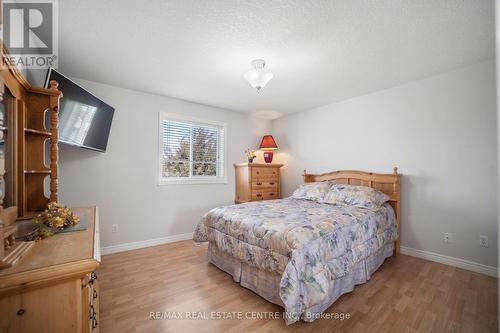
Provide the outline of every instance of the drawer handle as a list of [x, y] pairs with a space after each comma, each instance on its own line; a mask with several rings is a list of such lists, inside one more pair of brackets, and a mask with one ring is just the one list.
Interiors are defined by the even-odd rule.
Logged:
[[259, 197], [262, 197], [262, 194], [258, 194], [255, 196]]
[[96, 279], [97, 281], [97, 274], [94, 272], [92, 272], [91, 275], [89, 282], [91, 284], [93, 284]]
[[259, 185], [259, 186], [263, 184], [260, 182], [259, 182], [255, 185]]
[[275, 193], [271, 193], [268, 195], [273, 196], [275, 195]]
[[276, 183], [272, 182], [268, 184], [273, 185]]
[[25, 315], [24, 314], [26, 311], [25, 310], [21, 308], [21, 309], [18, 310], [16, 314], [19, 316]]
[[98, 324], [97, 318], [97, 314], [95, 310], [93, 305], [91, 305], [90, 308], [89, 312], [90, 312], [90, 318], [92, 321], [92, 329], [93, 329], [97, 328]]

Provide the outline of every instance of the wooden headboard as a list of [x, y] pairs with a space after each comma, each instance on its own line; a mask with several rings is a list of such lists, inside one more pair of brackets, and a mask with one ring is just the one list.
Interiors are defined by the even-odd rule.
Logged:
[[[398, 231], [398, 235], [401, 235], [400, 230], [401, 221], [400, 220], [400, 199], [401, 173], [400, 175], [396, 166], [392, 174], [384, 174], [368, 172], [347, 170], [343, 171], [336, 171], [320, 174], [309, 174], [304, 170], [303, 178], [305, 183], [313, 182], [328, 181], [334, 180], [336, 183], [367, 186], [378, 190], [388, 195], [391, 198], [389, 202], [395, 211]], [[399, 236], [395, 243], [395, 253], [398, 254], [400, 250], [400, 238]]]

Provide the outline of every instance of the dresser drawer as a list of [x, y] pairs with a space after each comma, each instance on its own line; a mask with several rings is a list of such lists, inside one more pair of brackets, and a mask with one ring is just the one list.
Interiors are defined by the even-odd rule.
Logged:
[[76, 323], [81, 323], [81, 316], [82, 312], [79, 302], [81, 284], [80, 278], [31, 290], [16, 294], [9, 295], [0, 297], [0, 332], [11, 333], [72, 332], [80, 332], [79, 327], [76, 327]]
[[252, 191], [264, 191], [268, 190], [273, 191], [277, 191], [278, 189], [278, 181], [276, 180], [254, 180], [251, 185], [252, 187]]
[[256, 181], [260, 180], [269, 181], [278, 180], [279, 170], [275, 168], [263, 168], [256, 167], [252, 168], [252, 181]]
[[276, 191], [255, 191], [253, 192], [252, 193], [252, 201], [264, 200], [268, 200], [277, 199], [279, 198], [278, 192]]

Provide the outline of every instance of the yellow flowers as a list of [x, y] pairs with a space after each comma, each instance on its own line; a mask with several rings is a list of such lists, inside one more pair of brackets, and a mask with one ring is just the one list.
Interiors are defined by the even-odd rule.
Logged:
[[56, 232], [65, 228], [79, 223], [79, 217], [72, 213], [70, 209], [60, 203], [54, 202], [50, 202], [48, 205], [46, 210], [33, 219], [33, 222], [36, 226], [35, 230], [30, 233], [27, 237], [28, 240], [39, 240], [51, 236]]
[[245, 153], [248, 159], [252, 159], [256, 158], [256, 154], [255, 151], [249, 148], [246, 151], [245, 149]]
[[53, 217], [53, 218], [49, 220], [49, 226], [51, 226], [55, 228], [60, 228], [64, 226], [64, 219], [60, 217]]

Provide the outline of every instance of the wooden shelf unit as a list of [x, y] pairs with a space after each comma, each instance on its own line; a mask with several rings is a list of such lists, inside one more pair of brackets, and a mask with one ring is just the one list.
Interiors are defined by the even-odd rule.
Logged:
[[[5, 94], [10, 99], [6, 105], [5, 113], [10, 122], [4, 124], [0, 124], [9, 141], [10, 149], [13, 153], [10, 157], [9, 165], [7, 169], [12, 185], [9, 195], [12, 199], [10, 204], [17, 207], [18, 218], [22, 219], [31, 218], [33, 214], [42, 211], [50, 201], [57, 201], [58, 177], [58, 122], [59, 102], [62, 94], [58, 89], [58, 82], [52, 81], [49, 89], [32, 87], [15, 66], [11, 66], [8, 60], [8, 56], [3, 46], [2, 58], [4, 66], [1, 72], [0, 81]], [[44, 189], [47, 177], [50, 178], [49, 198], [45, 196]]]

